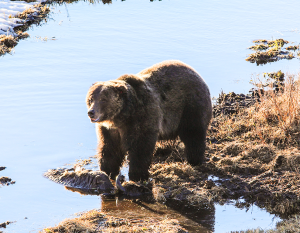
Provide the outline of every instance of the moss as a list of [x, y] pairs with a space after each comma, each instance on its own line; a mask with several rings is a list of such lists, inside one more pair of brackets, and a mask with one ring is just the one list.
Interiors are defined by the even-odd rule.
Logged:
[[291, 52], [287, 52], [292, 50], [295, 50], [299, 47], [295, 46], [291, 46], [285, 47], [288, 51], [284, 51], [283, 48], [285, 45], [289, 43], [289, 42], [283, 39], [277, 39], [275, 40], [258, 40], [252, 41], [256, 44], [253, 46], [249, 47], [249, 49], [253, 50], [257, 51], [256, 52], [249, 55], [250, 56], [246, 58], [246, 61], [248, 61], [252, 63], [256, 63], [258, 65], [264, 64], [277, 61], [283, 59], [293, 59], [295, 56], [295, 54]]
[[269, 46], [264, 44], [259, 44], [249, 47], [249, 49], [257, 51], [258, 50], [265, 50], [269, 48]]

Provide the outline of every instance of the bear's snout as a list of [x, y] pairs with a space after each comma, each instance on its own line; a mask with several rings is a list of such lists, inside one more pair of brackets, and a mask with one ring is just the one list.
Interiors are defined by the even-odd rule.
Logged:
[[95, 111], [92, 109], [91, 108], [88, 112], [88, 115], [92, 120], [95, 116]]

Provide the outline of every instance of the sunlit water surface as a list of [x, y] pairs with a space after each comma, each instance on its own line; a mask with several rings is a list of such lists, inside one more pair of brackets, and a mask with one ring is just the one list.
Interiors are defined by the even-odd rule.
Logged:
[[[29, 30], [30, 38], [19, 42], [12, 55], [6, 55], [0, 58], [0, 165], [8, 167], [0, 175], [11, 177], [17, 184], [0, 188], [0, 223], [8, 220], [17, 222], [8, 226], [5, 232], [36, 232], [46, 226], [52, 226], [75, 213], [101, 207], [101, 198], [97, 196], [86, 196], [71, 192], [41, 176], [48, 168], [56, 168], [79, 159], [84, 159], [95, 154], [96, 138], [93, 125], [88, 120], [84, 101], [87, 90], [94, 81], [114, 79], [125, 73], [135, 73], [155, 63], [168, 59], [179, 59], [192, 66], [203, 76], [211, 90], [212, 96], [216, 96], [222, 91], [247, 92], [251, 86], [249, 82], [252, 77], [264, 72], [276, 71], [280, 69], [284, 72], [297, 73], [299, 69], [299, 60], [281, 61], [263, 66], [248, 63], [244, 60], [251, 51], [246, 48], [252, 45], [252, 39], [262, 39], [282, 38], [299, 43], [300, 4], [297, 0], [285, 2], [277, 0], [256, 1], [230, 1], [168, 0], [150, 2], [149, 0], [128, 0], [124, 1], [114, 1], [110, 4], [91, 4], [81, 1], [76, 3], [51, 6], [52, 14], [45, 24], [38, 27], [34, 26]], [[210, 229], [219, 232], [259, 227], [264, 228], [274, 227], [273, 216], [255, 207], [246, 212], [229, 205], [221, 206], [216, 205]], [[199, 226], [199, 231], [205, 231]]]

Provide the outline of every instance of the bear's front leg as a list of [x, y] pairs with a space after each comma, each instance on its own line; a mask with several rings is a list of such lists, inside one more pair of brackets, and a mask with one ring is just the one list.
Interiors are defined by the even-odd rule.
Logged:
[[149, 177], [149, 169], [151, 162], [157, 139], [157, 133], [149, 132], [143, 132], [143, 134], [138, 136], [138, 138], [135, 138], [131, 143], [130, 147], [128, 151], [129, 167], [129, 179], [133, 181], [147, 180]]
[[125, 156], [125, 153], [122, 151], [121, 146], [120, 134], [119, 133], [116, 129], [108, 129], [105, 127], [100, 125], [98, 129], [97, 128], [98, 140], [98, 158], [100, 170], [105, 172], [107, 175], [111, 176], [111, 179], [115, 179], [118, 174], [119, 174], [119, 170], [121, 166]]

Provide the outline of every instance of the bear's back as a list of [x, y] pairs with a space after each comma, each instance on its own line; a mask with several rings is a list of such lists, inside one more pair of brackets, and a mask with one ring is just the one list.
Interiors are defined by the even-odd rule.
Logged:
[[183, 112], [186, 107], [198, 109], [201, 109], [202, 118], [205, 125], [208, 125], [211, 117], [211, 99], [208, 87], [203, 79], [193, 68], [180, 61], [165, 61], [154, 65], [138, 73], [136, 76], [143, 80], [147, 85], [155, 94], [157, 96], [163, 118], [161, 121], [160, 130], [160, 134], [163, 139], [165, 135], [176, 135], [176, 132], [182, 118]]

